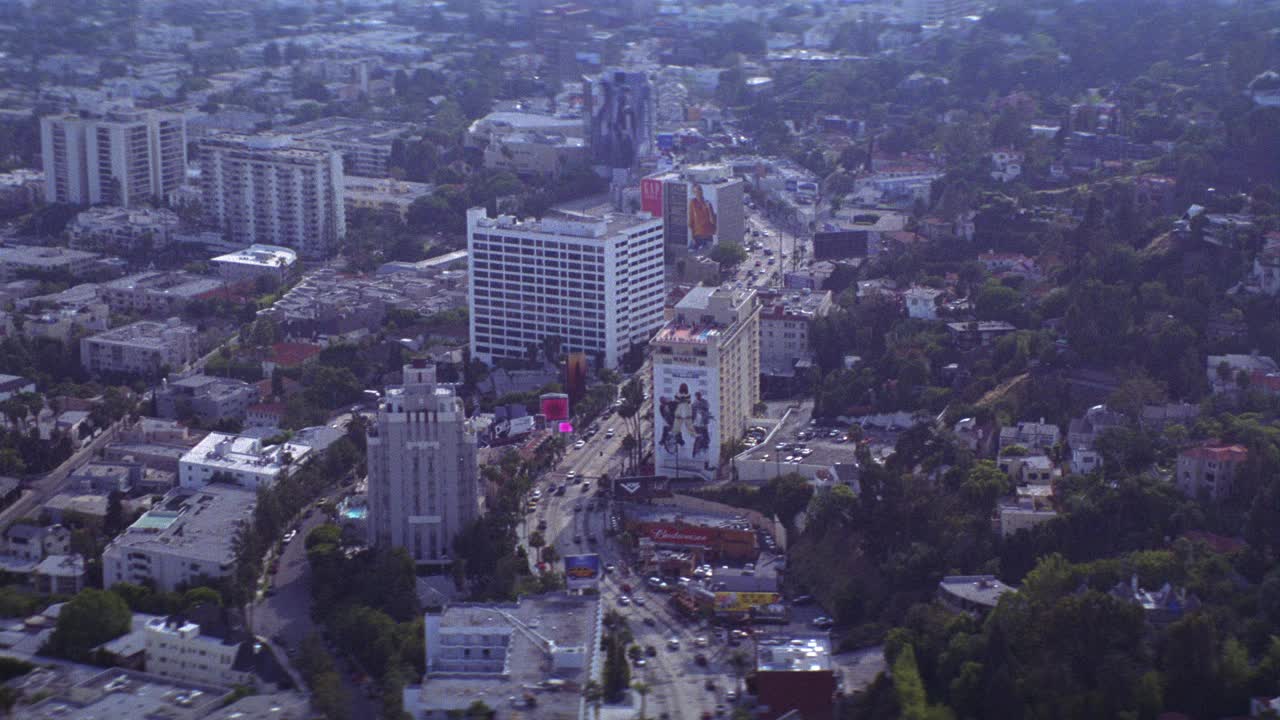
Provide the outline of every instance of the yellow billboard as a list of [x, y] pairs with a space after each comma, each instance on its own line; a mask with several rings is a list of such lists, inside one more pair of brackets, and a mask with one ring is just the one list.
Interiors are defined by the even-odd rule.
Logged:
[[720, 591], [715, 593], [715, 612], [746, 613], [755, 608], [780, 603], [781, 599], [780, 594], [773, 592], [734, 592]]

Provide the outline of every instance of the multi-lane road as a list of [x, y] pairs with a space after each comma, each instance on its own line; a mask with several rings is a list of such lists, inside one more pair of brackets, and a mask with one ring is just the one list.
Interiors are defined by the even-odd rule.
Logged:
[[[610, 510], [608, 500], [598, 493], [598, 479], [604, 472], [613, 477], [621, 469], [620, 452], [626, 425], [615, 414], [598, 422], [598, 433], [578, 448], [571, 445], [556, 470], [545, 475], [536, 489], [540, 495], [536, 511], [527, 514], [520, 533], [522, 539], [540, 527], [547, 544], [555, 547], [558, 554], [599, 553], [603, 563], [612, 568], [605, 576], [600, 589], [605, 606], [624, 615], [640, 648], [654, 648], [654, 654], [632, 668], [632, 680], [647, 684], [646, 715], [671, 720], [696, 720], [728, 704], [724, 694], [735, 687], [729, 659], [734, 651], [752, 652], [748, 646], [727, 648], [723, 635], [704, 625], [679, 618], [669, 604], [669, 595], [646, 589], [643, 577], [629, 569], [629, 558], [606, 532]], [[639, 373], [648, 386], [647, 366]], [[708, 661], [702, 666], [695, 659], [701, 653]], [[650, 402], [640, 411], [647, 419]], [[671, 647], [671, 638], [677, 639], [678, 649]], [[624, 594], [629, 598], [628, 605], [621, 605]], [[698, 647], [702, 637], [706, 647]], [[564, 486], [563, 496], [556, 491]]]
[[[785, 231], [760, 213], [750, 209], [747, 214], [746, 230], [747, 234], [743, 241], [743, 246], [748, 255], [728, 284], [759, 289], [781, 286], [781, 278], [785, 272], [793, 270], [811, 258], [810, 243], [790, 232]], [[799, 263], [795, 262], [797, 249], [801, 252]]]

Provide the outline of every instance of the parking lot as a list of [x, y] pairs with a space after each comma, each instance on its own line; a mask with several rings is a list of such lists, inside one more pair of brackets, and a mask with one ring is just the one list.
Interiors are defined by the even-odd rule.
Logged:
[[[815, 420], [812, 416], [812, 403], [806, 403], [792, 411], [783, 424], [769, 436], [762, 427], [750, 428], [744, 436], [744, 442], [750, 448], [739, 461], [772, 463], [781, 466], [813, 465], [827, 467], [843, 463], [853, 463], [857, 445], [849, 439], [850, 423], [833, 424]], [[871, 424], [861, 427], [861, 440], [869, 444], [873, 456], [880, 456], [892, 450], [903, 427], [882, 427]]]

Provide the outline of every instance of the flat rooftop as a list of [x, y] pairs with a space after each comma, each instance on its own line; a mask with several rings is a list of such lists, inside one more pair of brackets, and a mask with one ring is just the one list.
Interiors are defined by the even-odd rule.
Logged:
[[1000, 596], [1008, 592], [1016, 592], [1016, 590], [990, 575], [978, 576], [946, 576], [939, 583], [939, 587], [943, 592], [974, 604], [990, 607], [995, 606]]
[[226, 562], [233, 556], [234, 533], [239, 524], [250, 520], [257, 498], [256, 491], [231, 485], [211, 484], [200, 489], [176, 488], [168, 493], [160, 504], [143, 515], [123, 533], [116, 537], [111, 545], [147, 551], [155, 551], [214, 562]]
[[414, 137], [418, 136], [414, 124], [383, 120], [370, 120], [342, 117], [326, 117], [287, 127], [287, 132], [301, 140], [325, 140], [339, 142], [390, 146], [396, 139]]
[[102, 672], [70, 689], [65, 695], [57, 695], [21, 710], [18, 716], [32, 720], [99, 720], [105, 718], [131, 718], [142, 720], [157, 718], [194, 718], [202, 716], [211, 710], [229, 693], [228, 689], [217, 686], [175, 681], [146, 673], [114, 668]]
[[640, 522], [679, 522], [691, 525], [729, 529], [750, 530], [751, 526], [745, 515], [725, 515], [706, 512], [694, 512], [673, 506], [629, 504], [624, 504], [624, 513], [629, 520]]
[[789, 638], [781, 638], [767, 637], [758, 639], [756, 645], [756, 668], [758, 672], [816, 672], [832, 670], [830, 639], [827, 635]]
[[223, 281], [177, 271], [179, 272], [160, 272], [140, 273], [117, 279], [101, 285], [108, 290], [123, 292], [151, 292], [189, 299], [194, 299], [223, 287]]
[[294, 264], [298, 258], [295, 251], [288, 248], [270, 245], [255, 244], [241, 250], [212, 258], [212, 262], [266, 267], [289, 266]]
[[27, 246], [0, 247], [0, 263], [10, 263], [37, 267], [46, 266], [55, 266], [83, 261], [90, 261], [101, 257], [96, 253], [59, 247]]
[[[302, 461], [310, 452], [310, 447], [285, 441], [276, 445], [265, 446], [256, 438], [211, 432], [182, 458], [182, 462], [218, 467], [233, 471], [242, 471], [258, 473], [279, 472]], [[286, 452], [293, 457], [290, 463], [283, 462]]]
[[120, 343], [138, 346], [161, 348], [167, 345], [169, 340], [165, 335], [166, 331], [174, 329], [185, 328], [191, 330], [194, 334], [194, 327], [172, 320], [167, 322], [145, 321], [146, 320], [108, 330], [94, 335], [89, 338], [96, 342]]
[[[581, 698], [576, 688], [587, 682], [587, 672], [599, 642], [597, 634], [600, 606], [598, 596], [571, 596], [559, 591], [538, 596], [522, 598], [518, 603], [499, 605], [461, 603], [448, 606], [441, 617], [442, 633], [489, 629], [505, 634], [509, 632], [507, 676], [451, 676], [427, 672], [423, 686], [406, 690], [406, 703], [425, 709], [447, 710], [465, 708], [479, 699], [491, 707], [510, 707], [510, 698], [536, 692], [537, 717], [577, 717]], [[583, 648], [582, 669], [555, 670], [550, 656], [537, 636], [553, 643], [559, 648]]]
[[511, 215], [501, 215], [497, 217], [488, 217], [483, 209], [477, 209], [480, 214], [476, 223], [477, 227], [492, 230], [505, 230], [524, 233], [551, 235], [561, 237], [592, 238], [603, 239], [627, 232], [638, 226], [656, 223], [660, 225], [661, 220], [644, 215], [634, 215], [612, 212], [586, 212], [558, 208], [550, 211], [541, 218], [521, 218]]

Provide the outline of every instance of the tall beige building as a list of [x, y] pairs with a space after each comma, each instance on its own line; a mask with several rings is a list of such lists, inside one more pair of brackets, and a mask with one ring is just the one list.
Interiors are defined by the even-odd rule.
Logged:
[[185, 119], [181, 115], [148, 111], [110, 112], [101, 116], [61, 115], [41, 119], [42, 151], [47, 201], [80, 204], [107, 204], [127, 206], [162, 200], [181, 185], [185, 177], [187, 159]]
[[480, 498], [476, 454], [476, 438], [467, 421], [463, 404], [451, 386], [436, 384], [434, 366], [420, 359], [404, 367], [404, 385], [388, 388], [380, 406], [376, 423], [368, 430], [368, 536], [371, 545], [405, 548], [418, 565], [444, 565], [452, 562], [454, 538], [479, 515]]
[[760, 304], [754, 290], [739, 291], [728, 287], [695, 287], [674, 308], [674, 317], [652, 339], [654, 418], [654, 455], [657, 474], [678, 477], [714, 478], [720, 463], [721, 444], [741, 435], [760, 398]]
[[334, 253], [345, 234], [344, 177], [341, 155], [335, 151], [296, 143], [291, 137], [282, 135], [250, 136], [224, 134], [205, 139], [200, 144], [202, 202], [209, 218], [219, 226], [230, 240], [244, 245], [261, 244], [289, 247], [308, 258], [324, 258]]

